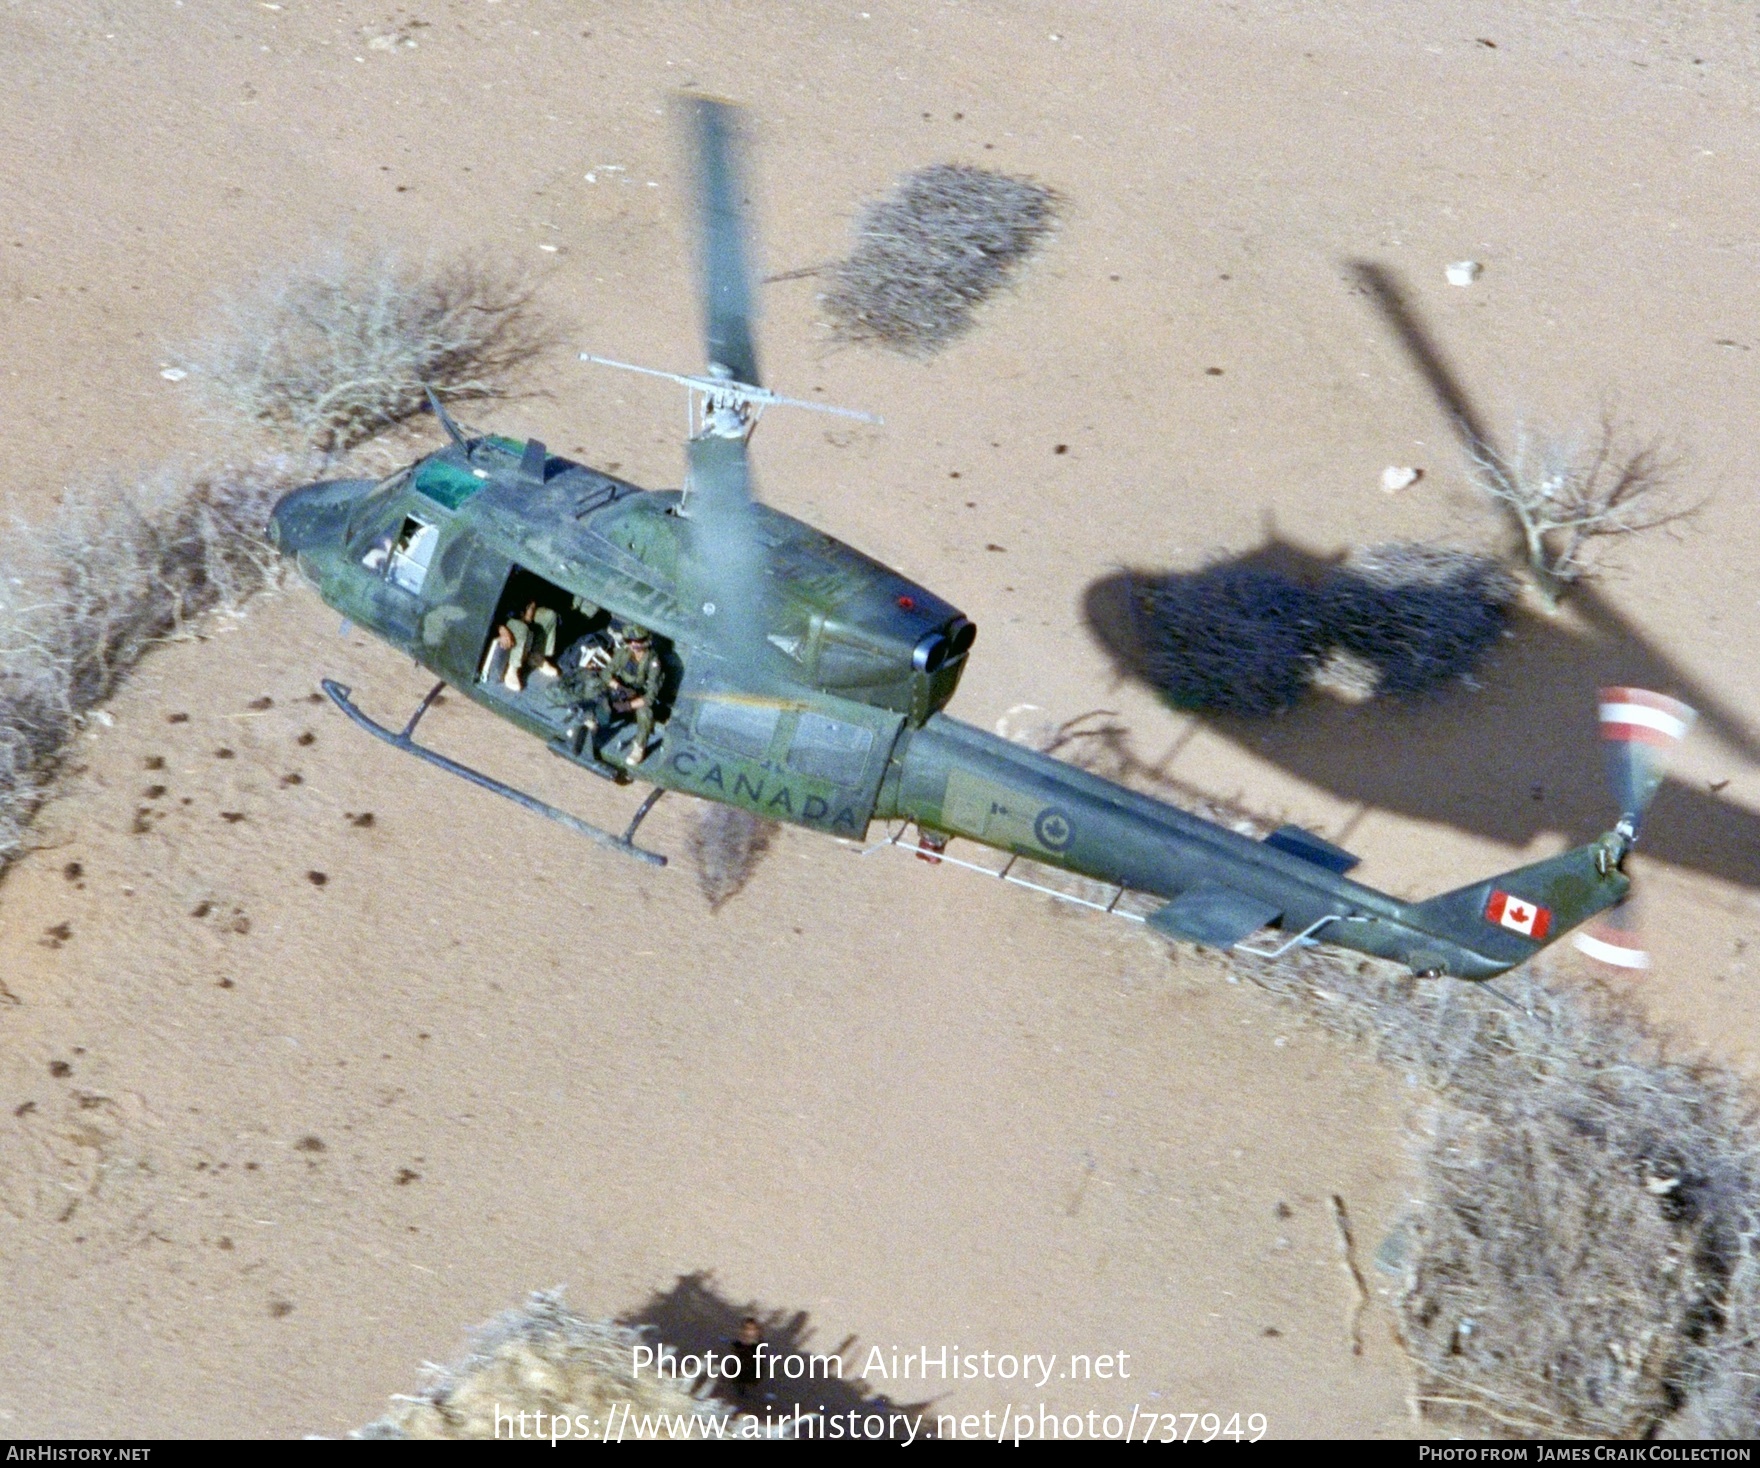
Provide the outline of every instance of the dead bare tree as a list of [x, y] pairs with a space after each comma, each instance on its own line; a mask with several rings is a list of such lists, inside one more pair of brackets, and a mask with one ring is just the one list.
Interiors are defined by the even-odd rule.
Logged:
[[1589, 573], [1592, 541], [1649, 530], [1694, 513], [1698, 504], [1682, 507], [1676, 494], [1683, 460], [1659, 438], [1633, 443], [1610, 410], [1604, 410], [1588, 448], [1526, 429], [1518, 430], [1514, 452], [1504, 456], [1481, 437], [1469, 440], [1470, 477], [1479, 490], [1508, 509], [1521, 530], [1529, 569], [1548, 608], [1555, 608], [1571, 585]]
[[226, 302], [219, 332], [184, 355], [183, 361], [214, 421], [273, 428], [299, 444], [340, 453], [425, 409], [430, 388], [447, 398], [504, 398], [518, 369], [558, 341], [557, 329], [536, 304], [537, 282], [522, 266], [481, 252], [413, 260], [386, 248], [358, 255], [337, 248], [302, 269], [272, 277], [256, 290]]

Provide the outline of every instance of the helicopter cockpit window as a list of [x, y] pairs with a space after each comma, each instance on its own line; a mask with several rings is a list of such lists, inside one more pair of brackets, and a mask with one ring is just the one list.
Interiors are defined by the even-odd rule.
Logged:
[[866, 768], [873, 739], [872, 730], [809, 712], [802, 712], [787, 758], [788, 767], [800, 774], [846, 786], [859, 784]]
[[365, 562], [368, 555], [376, 550], [377, 557], [368, 563], [372, 569], [382, 569], [398, 523], [391, 513], [392, 502], [407, 485], [411, 472], [406, 467], [382, 481], [362, 496], [351, 512], [347, 530], [348, 540]]
[[736, 702], [709, 701], [704, 703], [695, 719], [695, 731], [698, 737], [725, 750], [755, 759], [762, 759], [768, 754], [782, 710], [773, 705]]
[[389, 552], [386, 574], [391, 583], [411, 593], [419, 593], [426, 577], [439, 534], [436, 526], [408, 516]]
[[486, 486], [488, 472], [457, 464], [447, 457], [436, 455], [420, 465], [415, 474], [414, 487], [423, 495], [450, 510], [455, 510]]

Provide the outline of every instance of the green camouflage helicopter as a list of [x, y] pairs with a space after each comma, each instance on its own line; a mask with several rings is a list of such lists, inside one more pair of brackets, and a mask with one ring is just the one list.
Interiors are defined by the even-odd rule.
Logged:
[[[947, 716], [977, 630], [952, 604], [879, 562], [753, 499], [748, 468], [749, 435], [766, 406], [844, 411], [778, 397], [759, 385], [734, 109], [723, 103], [687, 98], [695, 165], [699, 269], [709, 362], [704, 376], [655, 373], [687, 387], [692, 405], [685, 489], [653, 492], [549, 453], [541, 441], [469, 436], [432, 400], [449, 445], [382, 481], [322, 482], [290, 492], [274, 510], [269, 536], [332, 608], [411, 656], [441, 679], [399, 732], [369, 719], [346, 688], [326, 679], [324, 690], [358, 725], [403, 750], [636, 859], [663, 866], [665, 858], [633, 844], [638, 825], [665, 791], [673, 789], [843, 838], [861, 839], [875, 821], [915, 825], [926, 855], [957, 836], [1161, 901], [1145, 920], [1164, 935], [1229, 950], [1263, 929], [1278, 929], [1270, 954], [1317, 941], [1404, 963], [1418, 975], [1489, 979], [1626, 897], [1625, 861], [1661, 775], [1660, 748], [1684, 735], [1692, 711], [1658, 695], [1613, 689], [1601, 710], [1619, 784], [1621, 821], [1593, 843], [1422, 902], [1405, 902], [1348, 879], [1357, 857], [1293, 825], [1256, 840]], [[417, 723], [446, 685], [545, 742], [554, 754], [621, 785], [637, 777], [655, 787], [617, 836], [414, 742]], [[554, 649], [604, 650], [631, 623], [650, 630], [662, 669], [651, 754], [640, 760], [632, 718], [611, 718], [583, 739], [581, 718], [545, 665]]]

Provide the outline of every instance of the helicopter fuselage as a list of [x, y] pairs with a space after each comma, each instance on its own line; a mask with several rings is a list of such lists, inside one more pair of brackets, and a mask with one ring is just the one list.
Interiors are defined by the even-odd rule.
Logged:
[[[634, 777], [848, 839], [862, 839], [872, 821], [901, 820], [1168, 901], [1148, 921], [1166, 935], [1227, 948], [1267, 926], [1399, 961], [1422, 973], [1485, 979], [1527, 959], [1550, 938], [1619, 901], [1628, 886], [1616, 852], [1600, 842], [1422, 903], [1406, 903], [1346, 877], [1356, 858], [1293, 826], [1259, 841], [949, 717], [942, 711], [958, 685], [976, 629], [953, 605], [883, 564], [789, 516], [754, 503], [754, 530], [765, 551], [762, 639], [775, 674], [754, 685], [719, 650], [688, 495], [647, 490], [516, 441], [488, 437], [443, 449], [382, 482], [340, 481], [294, 491], [276, 509], [270, 536], [330, 606], [405, 652], [471, 699], [543, 740], [557, 755], [621, 783], [632, 777], [625, 763], [570, 743], [564, 702], [549, 682], [491, 676], [495, 630], [535, 601], [562, 618], [565, 638], [622, 618], [654, 631], [667, 669], [659, 746]], [[1530, 937], [1486, 916], [1499, 893], [1539, 907], [1552, 931]]]
[[794, 518], [758, 504], [751, 512], [767, 557], [764, 640], [777, 673], [758, 697], [715, 654], [708, 623], [717, 612], [696, 571], [702, 559], [686, 495], [646, 490], [566, 460], [530, 455], [525, 444], [489, 439], [439, 452], [383, 482], [339, 481], [294, 492], [277, 509], [270, 535], [329, 605], [394, 644], [453, 686], [598, 774], [624, 774], [566, 739], [566, 705], [536, 678], [519, 690], [485, 674], [494, 630], [532, 601], [548, 605], [578, 634], [620, 618], [654, 631], [667, 669], [663, 755], [641, 771], [642, 778], [838, 834], [858, 836], [868, 827], [898, 733], [941, 709], [957, 687], [976, 629], [957, 609], [919, 584]]

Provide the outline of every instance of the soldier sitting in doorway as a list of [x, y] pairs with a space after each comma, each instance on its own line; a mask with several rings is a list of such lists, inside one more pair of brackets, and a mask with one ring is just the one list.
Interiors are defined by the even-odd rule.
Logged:
[[616, 644], [609, 631], [597, 631], [581, 636], [565, 650], [558, 661], [560, 676], [550, 695], [553, 701], [564, 708], [565, 730], [575, 756], [583, 753], [589, 736], [600, 726], [599, 704]]
[[558, 677], [558, 669], [554, 660], [559, 620], [558, 611], [533, 600], [527, 603], [522, 616], [509, 617], [497, 630], [482, 672], [486, 680], [494, 678], [500, 666], [500, 680], [510, 692], [523, 691], [528, 671], [548, 677]]
[[630, 769], [640, 764], [646, 756], [655, 721], [655, 713], [664, 674], [650, 631], [634, 623], [614, 623], [608, 656], [595, 656], [591, 650], [581, 655], [567, 677], [566, 692], [573, 704], [568, 731], [576, 754], [580, 754], [596, 730], [634, 715], [635, 734], [624, 762]]

